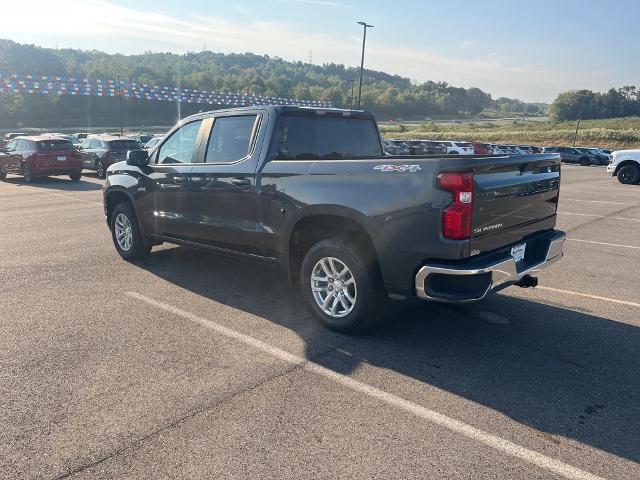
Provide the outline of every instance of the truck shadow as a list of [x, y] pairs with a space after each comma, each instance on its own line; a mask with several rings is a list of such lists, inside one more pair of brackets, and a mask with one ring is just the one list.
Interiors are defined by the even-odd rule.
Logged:
[[[385, 323], [365, 336], [351, 337], [330, 332], [318, 324], [304, 308], [301, 296], [288, 283], [285, 275], [275, 268], [209, 254], [181, 247], [156, 250], [140, 267], [167, 281], [196, 294], [263, 318], [293, 331], [305, 341], [307, 358], [335, 371], [347, 374], [363, 363], [386, 369], [438, 388], [507, 416], [519, 423], [536, 430], [541, 438], [554, 443], [570, 439], [636, 462], [640, 461], [640, 374], [640, 328], [581, 311], [500, 295], [481, 304], [464, 308], [414, 302], [396, 303], [389, 309]], [[339, 347], [349, 352], [350, 356], [332, 351]]]
[[93, 175], [94, 182], [85, 180], [84, 173], [81, 180], [77, 182], [72, 182], [68, 176], [59, 176], [41, 177], [31, 184], [27, 184], [22, 176], [9, 176], [2, 182], [17, 186], [26, 186], [47, 189], [65, 191], [93, 191], [102, 189], [102, 183], [94, 181], [98, 179]]

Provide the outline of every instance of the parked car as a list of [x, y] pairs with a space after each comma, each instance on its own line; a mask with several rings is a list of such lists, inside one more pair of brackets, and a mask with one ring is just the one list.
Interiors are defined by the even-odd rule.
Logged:
[[81, 155], [84, 168], [96, 171], [98, 178], [104, 179], [106, 175], [106, 169], [112, 164], [126, 159], [127, 152], [141, 150], [142, 148], [139, 143], [134, 140], [126, 138], [111, 136], [99, 136], [95, 137], [87, 137], [81, 144], [79, 150]]
[[3, 138], [5, 142], [8, 142], [13, 139], [20, 136], [27, 136], [28, 134], [24, 132], [8, 132], [10, 133], [5, 133]]
[[39, 177], [51, 175], [69, 175], [72, 181], [79, 181], [81, 177], [82, 163], [79, 154], [70, 142], [64, 139], [46, 136], [26, 136], [15, 138], [7, 143], [4, 149], [5, 156], [0, 159], [0, 178], [4, 179], [10, 173], [24, 176], [26, 183], [32, 183]]
[[441, 142], [443, 146], [447, 148], [447, 154], [452, 155], [474, 155], [474, 149], [471, 143], [465, 142], [456, 141], [454, 142]]
[[613, 152], [611, 162], [607, 167], [607, 172], [616, 177], [621, 184], [640, 184], [640, 149], [635, 150], [622, 150]]
[[474, 154], [479, 155], [488, 155], [493, 154], [493, 150], [491, 146], [491, 145], [485, 143], [471, 142], [471, 144], [474, 150]]
[[598, 149], [596, 148], [578, 148], [578, 150], [583, 152], [591, 156], [595, 157], [598, 165], [608, 165], [610, 161], [610, 155], [606, 154]]
[[139, 134], [135, 135], [129, 135], [127, 138], [137, 141], [141, 146], [143, 146], [150, 141], [153, 137], [153, 135], [149, 134]]
[[423, 141], [423, 145], [425, 150], [425, 153], [429, 155], [442, 155], [447, 153], [447, 149], [442, 143], [435, 141]]
[[53, 136], [57, 138], [61, 138], [66, 140], [70, 142], [76, 149], [80, 146], [81, 142], [77, 137], [73, 135], [59, 134], [54, 134], [50, 136]]
[[424, 142], [420, 140], [408, 140], [404, 142], [409, 148], [409, 155], [426, 155], [427, 153], [426, 148], [425, 150]]
[[594, 156], [592, 156], [572, 147], [550, 147], [545, 149], [545, 153], [556, 153], [560, 154], [561, 161], [567, 163], [575, 163], [579, 164], [583, 166], [587, 166], [598, 163]]
[[401, 156], [410, 154], [410, 150], [404, 141], [396, 140], [383, 140], [382, 144], [385, 152], [391, 155]]
[[105, 215], [116, 251], [126, 260], [146, 257], [155, 243], [170, 242], [280, 265], [300, 289], [311, 312], [328, 327], [340, 331], [358, 331], [372, 324], [380, 315], [382, 302], [391, 294], [436, 301], [473, 302], [509, 285], [536, 286], [533, 273], [561, 258], [565, 233], [555, 230], [560, 178], [560, 156], [556, 155], [468, 159], [450, 157], [384, 157], [375, 119], [371, 112], [283, 107], [250, 107], [201, 113], [182, 120], [149, 156], [146, 151], [130, 151], [127, 160], [110, 166], [103, 191]]
[[90, 134], [91, 133], [85, 132], [76, 132], [78, 133], [74, 133], [73, 135], [80, 140], [83, 140], [87, 138]]
[[152, 137], [144, 146], [143, 148], [148, 151], [152, 150], [162, 139], [162, 137]]

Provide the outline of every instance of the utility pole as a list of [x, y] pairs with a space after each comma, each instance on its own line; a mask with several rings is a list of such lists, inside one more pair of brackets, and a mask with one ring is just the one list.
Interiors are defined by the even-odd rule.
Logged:
[[572, 146], [575, 147], [579, 128], [581, 118], [581, 114], [583, 101], [583, 97], [581, 96], [579, 105], [579, 109], [577, 123]]
[[122, 92], [120, 80], [120, 73], [116, 74], [117, 80], [118, 93], [119, 105], [120, 128], [120, 136], [123, 136], [123, 119], [122, 98]]
[[355, 83], [355, 79], [352, 79], [351, 82], [351, 92], [350, 103], [350, 107], [351, 111], [353, 109], [354, 91]]
[[357, 107], [359, 110], [361, 103], [361, 96], [363, 75], [363, 71], [365, 51], [366, 37], [367, 28], [372, 28], [375, 26], [370, 25], [363, 21], [359, 21], [358, 24], [363, 26], [363, 35], [362, 50], [360, 71], [358, 96]]

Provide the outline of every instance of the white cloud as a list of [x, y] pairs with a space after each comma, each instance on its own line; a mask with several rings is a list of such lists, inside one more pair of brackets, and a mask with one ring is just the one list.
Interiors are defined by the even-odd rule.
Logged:
[[[334, 62], [357, 66], [360, 59], [361, 37], [350, 32], [342, 36], [304, 30], [302, 26], [270, 21], [244, 19], [236, 21], [218, 17], [194, 16], [181, 19], [172, 16], [115, 5], [106, 0], [68, 0], [63, 7], [52, 2], [37, 0], [31, 3], [27, 22], [24, 7], [15, 1], [3, 6], [3, 36], [30, 43], [38, 43], [38, 38], [43, 38], [45, 43], [66, 47], [92, 49], [129, 54], [147, 51], [172, 51], [176, 52], [199, 51], [204, 43], [210, 51], [229, 52], [251, 52], [276, 56], [291, 60], [305, 59], [311, 49], [316, 63]], [[553, 71], [538, 65], [509, 65], [493, 54], [474, 60], [446, 57], [433, 53], [395, 45], [391, 41], [371, 35], [367, 43], [366, 67], [419, 80], [443, 80], [458, 86], [476, 86], [490, 92], [495, 96], [514, 96], [528, 100], [552, 100], [560, 91], [572, 88], [605, 88], [607, 81], [606, 73], [580, 75], [581, 85], [576, 85], [576, 75]], [[322, 2], [325, 0], [293, 0], [311, 2]]]
[[478, 42], [470, 40], [465, 40], [461, 42], [460, 47], [464, 49], [466, 48], [473, 47], [478, 45]]

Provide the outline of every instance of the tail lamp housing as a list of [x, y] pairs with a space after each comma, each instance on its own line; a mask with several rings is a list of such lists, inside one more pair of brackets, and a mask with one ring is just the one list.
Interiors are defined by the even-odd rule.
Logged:
[[442, 215], [442, 234], [444, 238], [458, 240], [471, 238], [472, 228], [473, 194], [473, 174], [469, 172], [447, 172], [441, 174], [437, 177], [438, 187], [451, 193], [453, 197], [452, 203], [443, 210]]

